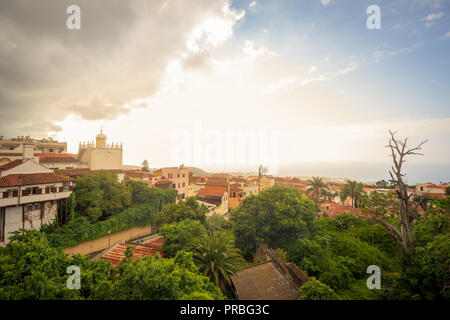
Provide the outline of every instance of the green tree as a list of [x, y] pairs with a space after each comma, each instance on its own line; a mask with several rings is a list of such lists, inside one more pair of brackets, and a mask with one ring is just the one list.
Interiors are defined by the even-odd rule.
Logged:
[[120, 299], [143, 300], [169, 300], [186, 299], [189, 297], [201, 297], [205, 299], [223, 299], [223, 296], [219, 288], [212, 283], [208, 278], [199, 274], [198, 269], [193, 262], [192, 253], [179, 251], [174, 258], [168, 259], [162, 259], [158, 256], [139, 259], [133, 262], [125, 259], [115, 268], [112, 269], [110, 277], [108, 281], [104, 281], [92, 292], [91, 299]]
[[149, 168], [149, 164], [147, 160], [143, 160], [142, 165], [141, 163], [142, 167], [142, 171], [144, 172], [148, 172], [150, 171]]
[[131, 204], [131, 191], [124, 182], [119, 183], [116, 175], [107, 173], [100, 173], [92, 175], [82, 175], [77, 178], [74, 189], [74, 193], [76, 198], [76, 209], [77, 215], [88, 217], [90, 221], [94, 222], [98, 220], [103, 220], [128, 208]]
[[352, 207], [359, 207], [361, 203], [362, 197], [364, 192], [363, 189], [363, 185], [360, 183], [356, 181], [352, 181], [348, 180], [344, 187], [343, 191], [344, 195], [351, 197], [352, 201]]
[[176, 204], [167, 205], [163, 210], [158, 213], [155, 218], [155, 224], [159, 226], [170, 223], [179, 222], [188, 219], [197, 220], [204, 224], [206, 220], [206, 214], [208, 211], [207, 207], [199, 203], [194, 197], [189, 197], [185, 201], [181, 201]]
[[316, 210], [318, 213], [319, 209], [320, 196], [323, 192], [327, 191], [328, 187], [327, 186], [320, 177], [313, 177], [313, 179], [307, 181], [307, 186], [306, 193], [309, 194], [313, 193], [313, 197], [315, 200], [316, 206]]
[[231, 235], [227, 233], [218, 231], [215, 231], [203, 234], [195, 245], [194, 250], [194, 260], [200, 271], [204, 275], [209, 277], [213, 283], [221, 288], [225, 292], [232, 287], [231, 280], [231, 276], [245, 266], [245, 261], [240, 254], [238, 249], [236, 249]]
[[201, 235], [206, 232], [205, 227], [198, 221], [187, 219], [171, 224], [167, 224], [160, 228], [159, 233], [164, 236], [164, 242], [162, 248], [165, 257], [174, 257], [178, 251], [192, 251], [195, 245], [198, 241]]
[[295, 244], [296, 240], [307, 235], [313, 226], [313, 222], [315, 217], [315, 207], [313, 202], [309, 200], [295, 188], [280, 185], [276, 185], [263, 191], [256, 196], [246, 198], [242, 203], [234, 212], [234, 225], [233, 230], [237, 247], [241, 250], [246, 258], [250, 259], [259, 245], [263, 243], [272, 248], [288, 248]]
[[322, 283], [313, 277], [309, 281], [304, 284], [299, 290], [299, 300], [339, 300], [339, 298], [335, 291], [325, 284]]

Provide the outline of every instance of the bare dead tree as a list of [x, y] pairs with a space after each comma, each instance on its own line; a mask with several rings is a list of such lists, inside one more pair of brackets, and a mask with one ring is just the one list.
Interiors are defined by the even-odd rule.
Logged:
[[364, 217], [382, 224], [398, 245], [402, 247], [408, 253], [414, 244], [414, 237], [412, 225], [414, 214], [414, 210], [412, 210], [411, 205], [410, 198], [413, 194], [408, 195], [407, 186], [403, 180], [405, 176], [402, 172], [402, 165], [406, 162], [405, 157], [412, 155], [424, 155], [419, 152], [422, 148], [422, 147], [428, 140], [423, 141], [413, 148], [409, 148], [407, 144], [408, 138], [401, 140], [395, 137], [396, 132], [390, 131], [390, 139], [388, 144], [386, 147], [390, 149], [393, 165], [389, 171], [391, 179], [390, 180], [395, 186], [395, 191], [399, 201], [399, 207], [398, 216], [400, 224], [400, 229], [385, 221], [382, 217], [378, 217], [374, 215]]

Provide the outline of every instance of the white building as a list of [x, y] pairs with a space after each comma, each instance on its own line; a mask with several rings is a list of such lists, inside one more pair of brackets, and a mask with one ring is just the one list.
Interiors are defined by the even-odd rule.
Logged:
[[78, 156], [78, 160], [82, 162], [82, 163], [86, 163], [88, 168], [92, 170], [122, 170], [123, 166], [123, 155], [122, 144], [113, 143], [108, 146], [106, 134], [105, 136], [101, 130], [101, 133], [96, 136], [96, 143], [84, 142], [86, 143], [80, 143], [79, 147]]
[[58, 216], [58, 202], [69, 197], [73, 189], [73, 181], [69, 178], [55, 175], [53, 171], [33, 161], [29, 154], [27, 159], [19, 159], [0, 166], [0, 245], [3, 246], [9, 242], [9, 237], [11, 232], [21, 229], [39, 229], [41, 225], [50, 223]]

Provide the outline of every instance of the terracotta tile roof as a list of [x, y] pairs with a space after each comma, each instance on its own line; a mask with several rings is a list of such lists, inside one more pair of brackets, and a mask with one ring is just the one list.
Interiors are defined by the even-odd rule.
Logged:
[[160, 179], [162, 180], [157, 180], [159, 181], [155, 182], [155, 185], [168, 184], [172, 184], [172, 181], [167, 179]]
[[49, 183], [68, 182], [73, 180], [69, 178], [58, 176], [53, 173], [34, 173], [30, 174], [10, 174], [6, 176], [0, 178], [0, 187], [13, 187], [21, 185], [21, 186], [32, 185], [44, 184]]
[[0, 171], [4, 171], [9, 170], [23, 163], [25, 161], [22, 159], [18, 159], [13, 161], [12, 161], [0, 167]]
[[357, 214], [355, 213], [361, 214], [361, 210], [358, 208], [354, 208], [350, 206], [337, 204], [336, 203], [332, 203], [331, 205], [330, 203], [330, 207], [327, 211], [326, 209], [325, 212], [328, 216], [333, 218], [341, 214], [348, 212], [355, 214]]
[[80, 162], [77, 158], [70, 154], [42, 154], [44, 155], [40, 155], [39, 160], [40, 163], [63, 163]]
[[146, 172], [138, 171], [125, 171], [125, 175], [130, 177], [143, 178], [151, 178], [155, 176], [151, 174]]
[[83, 169], [67, 169], [55, 170], [56, 175], [57, 174], [60, 174], [65, 176], [74, 177], [83, 174], [89, 175], [90, 174], [95, 174], [96, 172], [91, 170], [87, 168]]
[[226, 187], [228, 184], [226, 179], [213, 179], [209, 178], [206, 183], [205, 185], [208, 186], [208, 185], [213, 186], [222, 186]]
[[119, 243], [112, 248], [99, 259], [110, 261], [112, 266], [118, 265], [125, 257], [126, 246], [133, 246], [134, 250], [133, 261], [148, 256], [153, 256], [158, 253], [163, 256], [162, 252], [158, 249], [147, 246], [141, 245], [137, 245], [126, 243]]
[[[2, 152], [1, 154], [0, 152], [0, 156], [23, 156], [23, 153], [12, 153]], [[42, 154], [40, 153], [34, 153], [34, 156], [39, 156]]]
[[213, 197], [222, 198], [223, 194], [227, 191], [223, 190], [220, 190], [212, 188], [204, 187], [198, 191], [197, 195], [207, 197]]
[[153, 247], [161, 249], [162, 246], [164, 241], [164, 237], [163, 236], [159, 236], [149, 240], [149, 241], [144, 242], [145, 245], [153, 246]]
[[243, 191], [243, 190], [239, 184], [231, 184], [230, 186], [230, 190], [233, 191]]
[[448, 196], [444, 193], [438, 193], [426, 192], [422, 192], [422, 195], [424, 195], [434, 198], [444, 198]]

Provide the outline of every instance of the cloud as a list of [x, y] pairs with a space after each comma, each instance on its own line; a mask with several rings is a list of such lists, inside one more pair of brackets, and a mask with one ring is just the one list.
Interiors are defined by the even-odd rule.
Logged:
[[319, 1], [323, 4], [321, 5], [328, 6], [331, 2], [331, 0], [321, 0]]
[[[277, 82], [271, 84], [267, 86], [260, 91], [260, 94], [271, 94], [277, 91], [284, 90], [291, 91], [307, 85], [314, 82], [328, 81], [333, 79], [339, 76], [347, 74], [355, 70], [359, 67], [359, 64], [355, 62], [351, 62], [348, 66], [333, 72], [324, 73], [312, 78], [301, 78], [297, 76], [292, 76], [283, 78]], [[314, 66], [308, 70], [308, 74], [313, 73], [317, 68]]]
[[118, 0], [98, 1], [80, 0], [76, 3], [81, 7], [81, 30], [68, 30], [65, 23], [68, 16], [65, 9], [73, 2], [68, 0], [31, 2], [26, 0], [0, 1], [0, 110], [2, 114], [0, 126], [4, 135], [30, 134], [41, 135], [61, 129], [52, 124], [62, 120], [72, 113], [85, 120], [113, 119], [134, 109], [146, 106], [144, 98], [155, 96], [164, 86], [169, 64], [176, 60], [184, 68], [191, 70], [207, 66], [210, 59], [210, 50], [223, 44], [232, 37], [235, 24], [244, 16], [245, 12], [233, 10], [230, 0], [208, 0], [160, 1], [140, 0], [126, 1]]
[[446, 33], [442, 38], [443, 39], [445, 39], [450, 38], [450, 31]]
[[373, 60], [372, 62], [376, 63], [381, 61], [384, 57], [389, 56], [394, 56], [413, 53], [415, 51], [419, 48], [423, 46], [423, 42], [420, 40], [407, 47], [394, 50], [378, 50], [374, 51], [373, 56]]
[[252, 1], [249, 5], [249, 10], [253, 10], [254, 11], [258, 3], [256, 1]]
[[425, 24], [425, 26], [429, 27], [433, 25], [435, 20], [441, 19], [444, 15], [444, 12], [439, 12], [441, 13], [436, 13], [430, 14], [423, 18], [422, 20], [426, 21]]

